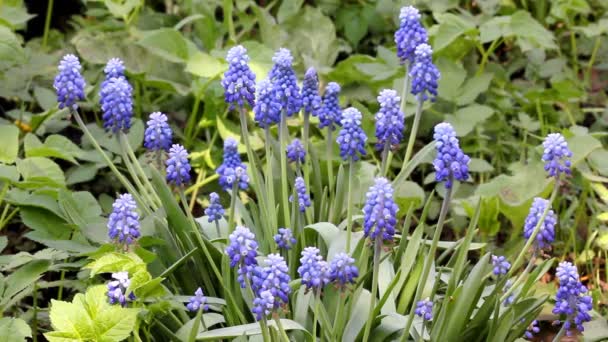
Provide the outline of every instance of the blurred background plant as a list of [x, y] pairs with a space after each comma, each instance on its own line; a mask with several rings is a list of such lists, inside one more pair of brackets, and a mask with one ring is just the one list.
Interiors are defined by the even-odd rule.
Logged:
[[[20, 317], [35, 329], [49, 330], [49, 301], [66, 299], [96, 283], [82, 267], [103, 253], [98, 247], [107, 242], [106, 218], [122, 185], [97, 152], [91, 139], [83, 138], [67, 109], [58, 109], [52, 82], [59, 59], [66, 53], [77, 53], [83, 65], [86, 99], [78, 105], [93, 137], [123, 172], [121, 143], [108, 137], [100, 127], [99, 86], [104, 79], [103, 66], [112, 57], [123, 59], [134, 96], [134, 122], [126, 138], [134, 151], [143, 152], [144, 122], [152, 111], [167, 113], [175, 139], [189, 149], [195, 179], [184, 191], [193, 217], [202, 217], [211, 192], [222, 193], [214, 170], [221, 164], [223, 140], [241, 137], [239, 115], [224, 102], [221, 79], [228, 66], [225, 60], [227, 50], [238, 42], [248, 49], [251, 68], [259, 81], [265, 78], [271, 69], [273, 52], [282, 47], [290, 48], [299, 80], [310, 66], [317, 69], [322, 89], [331, 81], [341, 85], [340, 105], [356, 107], [363, 115], [362, 129], [373, 138], [377, 93], [388, 87], [402, 93], [405, 72], [397, 57], [393, 35], [398, 26], [399, 8], [410, 3], [419, 8], [434, 51], [434, 61], [441, 73], [436, 102], [425, 101], [415, 146], [416, 168], [402, 170], [403, 154], [395, 153], [385, 174], [396, 183], [394, 194], [402, 221], [406, 215], [413, 228], [420, 222], [437, 220], [444, 188], [434, 183], [432, 128], [442, 120], [451, 123], [471, 161], [472, 182], [458, 183], [453, 190], [452, 210], [441, 238], [446, 258], [456, 247], [446, 242], [463, 240], [479, 204], [478, 233], [471, 245], [471, 265], [487, 252], [513, 257], [521, 251], [524, 222], [534, 196], [548, 197], [552, 186], [542, 167], [540, 142], [549, 132], [562, 132], [572, 152], [573, 175], [561, 188], [553, 207], [560, 217], [551, 255], [558, 260], [573, 260], [592, 296], [595, 310], [606, 316], [608, 221], [608, 172], [606, 87], [608, 80], [608, 4], [600, 0], [480, 1], [435, 0], [431, 1], [224, 1], [63, 0], [35, 1], [5, 0], [0, 2], [0, 173], [2, 179], [0, 226], [0, 265], [4, 275], [0, 280], [0, 308], [6, 316]], [[139, 257], [128, 262], [149, 264], [155, 278], [165, 273], [145, 248], [160, 245], [156, 215], [149, 215], [142, 221]], [[354, 206], [361, 209], [365, 192], [373, 182], [376, 163], [383, 157], [368, 146], [368, 157], [356, 164]], [[396, 311], [404, 315], [417, 282], [402, 275], [396, 285], [389, 281], [395, 275], [386, 270], [388, 278], [381, 282], [381, 294], [389, 286], [400, 286], [392, 300]], [[328, 184], [325, 131], [311, 126], [310, 139], [318, 155], [321, 184]], [[172, 281], [182, 287], [169, 289], [176, 294], [191, 294], [208, 279], [188, 279], [184, 272]], [[346, 204], [330, 218], [318, 202], [314, 201], [314, 217], [306, 218], [308, 223], [328, 220], [339, 226]], [[557, 285], [552, 271], [534, 283], [536, 295], [555, 295]], [[251, 126], [250, 144], [261, 156], [265, 148], [265, 130]], [[171, 198], [175, 203], [165, 214], [188, 225], [187, 217], [176, 215], [179, 205], [169, 192], [160, 198], [163, 205]], [[405, 107], [407, 137], [411, 129], [416, 103], [410, 94]], [[0, 323], [27, 337], [28, 328], [21, 322], [2, 319]], [[148, 307], [150, 321], [155, 312], [166, 313], [172, 302]], [[246, 323], [234, 310], [234, 317], [207, 316], [210, 320]], [[596, 331], [585, 336], [606, 337], [605, 322]], [[141, 164], [152, 163], [155, 157], [138, 152]], [[292, 131], [303, 125], [301, 118], [287, 121]], [[192, 252], [162, 257], [179, 262]], [[227, 304], [210, 292], [211, 305]], [[216, 227], [201, 219], [202, 228], [215, 231]], [[242, 205], [252, 205], [256, 199], [244, 196]], [[165, 323], [168, 331], [177, 332], [175, 322]], [[261, 241], [262, 248], [267, 252], [273, 241]], [[374, 334], [379, 340], [396, 332], [387, 328], [386, 335]], [[551, 317], [549, 305], [540, 314]], [[432, 232], [432, 223], [419, 231]]]

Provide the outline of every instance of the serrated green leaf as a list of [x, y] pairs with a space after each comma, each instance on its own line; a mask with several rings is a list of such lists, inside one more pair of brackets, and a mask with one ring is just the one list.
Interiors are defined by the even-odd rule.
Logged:
[[85, 268], [90, 269], [91, 277], [101, 273], [112, 273], [121, 271], [134, 270], [134, 271], [141, 267], [145, 269], [146, 265], [135, 253], [129, 253], [125, 254], [113, 252], [105, 254], [99, 258], [88, 264]]
[[136, 43], [152, 53], [171, 62], [178, 63], [182, 63], [188, 61], [188, 49], [187, 42], [183, 35], [178, 31], [172, 28], [163, 28], [145, 32], [142, 38]]

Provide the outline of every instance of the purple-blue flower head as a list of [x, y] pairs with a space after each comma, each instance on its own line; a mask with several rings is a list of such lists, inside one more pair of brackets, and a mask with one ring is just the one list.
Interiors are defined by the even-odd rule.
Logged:
[[269, 74], [269, 77], [272, 83], [274, 96], [279, 104], [281, 112], [291, 116], [299, 112], [302, 106], [302, 102], [300, 90], [297, 84], [297, 78], [292, 66], [293, 58], [289, 49], [281, 48], [275, 54], [272, 59], [274, 64]]
[[538, 325], [538, 321], [537, 320], [533, 320], [529, 326], [527, 328], [524, 334], [524, 337], [531, 340], [534, 336], [534, 334], [536, 334], [540, 332], [540, 329]]
[[[339, 101], [339, 96], [341, 89], [340, 85], [335, 82], [329, 82], [326, 87], [323, 95], [321, 108], [318, 112], [319, 120], [319, 128], [329, 127], [332, 131], [336, 129], [336, 127], [341, 125], [341, 120], [342, 110]], [[312, 115], [316, 115], [314, 111]]]
[[138, 212], [136, 212], [137, 206], [131, 194], [126, 193], [119, 196], [112, 205], [113, 209], [109, 217], [107, 225], [109, 238], [127, 246], [135, 242], [140, 236], [140, 225]]
[[397, 48], [397, 55], [402, 63], [405, 63], [406, 61], [413, 62], [415, 57], [415, 48], [421, 44], [429, 43], [426, 29], [421, 24], [420, 20], [421, 16], [418, 10], [412, 6], [401, 7], [399, 18], [400, 22], [399, 28], [395, 33], [394, 38]]
[[254, 300], [254, 304], [252, 311], [256, 316], [256, 320], [260, 320], [284, 305], [289, 301], [289, 295], [291, 291], [289, 284], [291, 280], [289, 273], [289, 269], [283, 258], [277, 254], [269, 254], [264, 262], [265, 267], [261, 268], [257, 267], [257, 272], [259, 279], [255, 282], [259, 283], [259, 286], [255, 286], [254, 293], [256, 297]]
[[104, 72], [106, 76], [107, 79], [114, 77], [119, 77], [124, 76], [125, 68], [124, 64], [122, 60], [118, 58], [111, 58], [107, 63], [104, 68]]
[[565, 261], [560, 263], [557, 268], [556, 275], [559, 280], [559, 287], [556, 296], [556, 301], [553, 313], [566, 318], [562, 319], [567, 336], [573, 335], [573, 329], [576, 328], [580, 333], [584, 331], [583, 323], [591, 321], [590, 312], [593, 308], [591, 296], [587, 295], [587, 288], [581, 283], [576, 266], [569, 262]]
[[178, 144], [173, 144], [169, 151], [169, 156], [166, 162], [166, 178], [168, 183], [171, 183], [177, 186], [181, 186], [185, 184], [190, 182], [190, 172], [191, 168], [190, 164], [188, 160], [188, 152], [183, 146]]
[[292, 232], [289, 228], [279, 228], [278, 231], [278, 235], [277, 233], [274, 237], [274, 241], [276, 242], [279, 249], [284, 249], [289, 250], [296, 242], [296, 240]]
[[423, 320], [428, 321], [432, 320], [433, 302], [427, 297], [428, 298], [418, 301], [416, 305], [415, 314], [423, 319]]
[[[512, 304], [515, 298], [515, 294], [513, 292], [502, 302], [503, 306], [507, 307]], [[513, 284], [513, 283], [512, 279], [508, 279], [505, 284], [503, 288], [503, 294], [506, 294], [509, 290]]]
[[318, 78], [316, 70], [311, 66], [306, 72], [304, 78], [302, 89], [302, 104], [305, 113], [312, 114], [313, 116], [317, 116], [321, 108], [322, 100], [319, 94], [319, 85]]
[[275, 298], [269, 290], [263, 290], [265, 291], [260, 291], [253, 301], [252, 313], [254, 314], [257, 321], [261, 320], [269, 315], [274, 309]]
[[225, 190], [231, 190], [236, 182], [241, 189], [247, 189], [249, 181], [246, 165], [242, 163], [238, 151], [238, 142], [229, 136], [224, 142], [223, 162], [216, 171], [219, 176], [219, 185]]
[[432, 48], [427, 44], [421, 44], [416, 47], [414, 64], [409, 74], [412, 80], [412, 86], [411, 93], [416, 96], [420, 96], [421, 100], [424, 101], [430, 98], [433, 102], [437, 94], [438, 81], [441, 75], [437, 67], [433, 64], [432, 57]]
[[274, 95], [272, 83], [267, 78], [258, 83], [258, 95], [256, 103], [253, 109], [254, 113], [254, 119], [261, 128], [268, 128], [274, 124], [279, 123], [280, 119], [281, 106]]
[[343, 111], [341, 122], [342, 128], [339, 133], [337, 140], [340, 150], [340, 155], [345, 161], [350, 160], [355, 161], [359, 160], [360, 155], [366, 155], [365, 144], [367, 140], [367, 137], [361, 126], [362, 115], [355, 107], [349, 107]]
[[144, 146], [151, 151], [156, 151], [163, 150], [167, 151], [170, 149], [173, 135], [166, 116], [165, 114], [158, 112], [152, 112], [150, 115], [146, 125], [146, 129], [144, 135]]
[[186, 306], [189, 311], [194, 312], [198, 311], [201, 307], [203, 311], [208, 311], [209, 308], [207, 304], [207, 299], [204, 295], [202, 289], [199, 287], [195, 292], [194, 296], [193, 296], [189, 299], [189, 303]]
[[108, 283], [107, 288], [108, 288], [107, 295], [110, 304], [115, 304], [119, 303], [123, 307], [125, 307], [128, 301], [132, 301], [136, 299], [136, 298], [133, 292], [131, 292], [127, 295], [126, 291], [130, 286], [131, 282], [130, 281], [128, 272], [124, 271], [122, 272], [117, 272], [112, 274], [112, 280]]
[[404, 115], [400, 108], [400, 98], [395, 90], [390, 89], [386, 89], [381, 91], [377, 99], [380, 105], [380, 110], [375, 114], [376, 126], [376, 136], [377, 140], [376, 147], [377, 150], [383, 150], [384, 146], [388, 143], [390, 148], [396, 148], [403, 138], [404, 122]]
[[306, 155], [306, 151], [305, 151], [304, 147], [299, 139], [295, 138], [287, 147], [286, 149], [287, 157], [290, 162], [297, 163], [304, 163]]
[[57, 100], [60, 109], [66, 107], [72, 109], [77, 109], [78, 107], [75, 101], [84, 100], [85, 96], [84, 95], [85, 81], [80, 72], [81, 70], [81, 66], [78, 58], [72, 54], [67, 54], [61, 60], [58, 67], [59, 73], [55, 76], [53, 87], [55, 88], [57, 96]]
[[359, 274], [357, 267], [355, 265], [355, 261], [352, 257], [345, 253], [342, 252], [335, 255], [330, 264], [329, 277], [330, 281], [336, 284], [338, 288], [343, 289], [349, 284], [355, 284], [355, 278], [357, 278]]
[[470, 159], [462, 150], [459, 145], [459, 141], [453, 128], [449, 123], [441, 123], [435, 126], [433, 137], [436, 143], [437, 155], [433, 163], [436, 174], [436, 181], [445, 181], [445, 188], [451, 188], [453, 179], [461, 181], [465, 181], [469, 178], [468, 167]]
[[375, 178], [375, 183], [369, 189], [366, 195], [366, 201], [363, 208], [364, 218], [364, 235], [374, 241], [378, 237], [386, 241], [392, 241], [395, 231], [395, 227], [397, 222], [396, 215], [398, 208], [393, 198], [393, 189], [390, 182], [385, 178]]
[[329, 268], [327, 263], [320, 254], [320, 250], [315, 247], [306, 247], [301, 253], [300, 261], [301, 265], [298, 269], [298, 273], [302, 280], [302, 284], [306, 286], [306, 290], [310, 290], [319, 291], [326, 285], [329, 283]]
[[249, 58], [247, 51], [243, 46], [237, 45], [228, 51], [226, 59], [229, 65], [228, 69], [225, 73], [221, 83], [225, 91], [225, 101], [232, 109], [236, 106], [243, 108], [247, 103], [250, 107], [254, 107], [255, 97], [255, 75], [248, 66]]
[[542, 198], [536, 197], [534, 199], [528, 215], [525, 220], [524, 227], [524, 236], [527, 240], [531, 237], [545, 210], [549, 205], [549, 210], [542, 223], [539, 231], [536, 237], [535, 246], [541, 249], [545, 249], [550, 247], [555, 238], [555, 226], [557, 222], [557, 217], [553, 210], [552, 211], [549, 201]]
[[[307, 208], [311, 206], [311, 201], [309, 196], [307, 192], [305, 181], [302, 177], [296, 177], [294, 187], [296, 191], [298, 203], [298, 208], [300, 212], [304, 213]], [[290, 196], [289, 200], [293, 202], [293, 196]]]
[[103, 114], [104, 128], [108, 131], [115, 133], [127, 131], [131, 126], [131, 120], [133, 113], [132, 87], [124, 77], [112, 77], [105, 82], [100, 90], [100, 103]]
[[258, 245], [255, 239], [255, 235], [247, 227], [241, 226], [237, 226], [234, 231], [229, 236], [229, 244], [225, 251], [229, 258], [231, 267], [238, 267], [238, 280], [242, 288], [245, 288], [247, 280], [251, 278], [251, 273], [257, 264], [256, 258], [258, 254]]
[[204, 212], [208, 217], [208, 223], [219, 221], [224, 215], [225, 211], [220, 201], [220, 198], [218, 194], [214, 192], [209, 194], [210, 201], [210, 205], [206, 208]]
[[500, 256], [492, 255], [493, 274], [497, 276], [503, 275], [507, 273], [511, 266], [511, 265], [508, 261], [505, 256]]
[[561, 173], [570, 174], [571, 161], [572, 153], [569, 148], [565, 139], [560, 133], [552, 133], [546, 137], [543, 143], [544, 152], [543, 153], [542, 159], [545, 163], [545, 169], [551, 177], [559, 177]]

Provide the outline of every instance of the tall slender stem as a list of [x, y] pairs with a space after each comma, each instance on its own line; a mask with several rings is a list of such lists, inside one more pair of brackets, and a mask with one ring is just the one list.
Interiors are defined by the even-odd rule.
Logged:
[[32, 305], [33, 307], [32, 328], [32, 338], [34, 342], [38, 341], [37, 340], [38, 330], [38, 317], [37, 319], [38, 311], [38, 291], [37, 282], [34, 282], [33, 287], [32, 295], [33, 301]]
[[385, 176], [388, 169], [388, 165], [390, 158], [389, 159], [390, 149], [390, 141], [387, 139], [384, 146], [382, 154], [382, 160], [381, 164], [380, 173], [383, 176]]
[[288, 115], [284, 112], [281, 113], [280, 132], [280, 144], [281, 180], [282, 199], [283, 205], [284, 222], [286, 225], [291, 222], [289, 206], [287, 174], [287, 161], [286, 154], [287, 136], [288, 132], [286, 119]]
[[151, 194], [154, 199], [159, 206], [162, 202], [154, 189], [154, 188], [146, 175], [137, 158], [126, 136], [123, 132], [119, 132], [120, 136], [121, 145], [123, 145], [127, 153], [139, 176], [143, 180], [145, 187]]
[[303, 137], [303, 141], [305, 153], [305, 159], [303, 165], [303, 170], [305, 182], [308, 190], [310, 188], [309, 171], [309, 164], [308, 162], [310, 157], [309, 152], [309, 135], [310, 117], [310, 113], [304, 111]]
[[260, 202], [260, 206], [262, 210], [266, 211], [267, 209], [266, 205], [268, 205], [266, 194], [264, 190], [264, 185], [260, 178], [261, 176], [257, 167], [253, 150], [249, 140], [249, 133], [247, 123], [247, 115], [246, 110], [243, 106], [239, 108], [240, 117], [241, 131], [244, 143], [245, 143], [249, 162], [253, 179], [253, 183], [252, 187], [258, 196]]
[[402, 169], [405, 169], [406, 166], [411, 157], [416, 139], [417, 133], [419, 126], [422, 109], [423, 103], [422, 99], [419, 96], [418, 100], [418, 104], [414, 118], [411, 132], [409, 138], [405, 156], [403, 162]]
[[277, 230], [278, 225], [277, 222], [275, 202], [274, 183], [274, 179], [272, 165], [273, 157], [271, 147], [271, 135], [270, 131], [268, 127], [265, 128], [266, 150], [266, 156], [267, 168], [265, 181], [267, 186], [268, 198], [269, 205], [268, 206], [269, 218], [273, 223], [272, 230]]
[[228, 224], [229, 229], [228, 230], [228, 234], [231, 234], [236, 226], [235, 210], [236, 204], [236, 200], [238, 193], [238, 182], [234, 181], [231, 194], [231, 199], [229, 211]]
[[409, 62], [406, 62], [405, 67], [405, 72], [404, 81], [402, 89], [401, 98], [400, 108], [401, 112], [405, 113], [405, 108], [407, 101], [407, 97], [409, 90], [410, 83], [409, 70]]
[[372, 316], [374, 312], [375, 308], [375, 303], [378, 290], [378, 283], [379, 273], [380, 259], [382, 243], [382, 235], [379, 233], [374, 242], [373, 268], [372, 275], [372, 295], [371, 293], [369, 312], [365, 327], [363, 341], [369, 341], [369, 335], [371, 331], [371, 326], [374, 319]]
[[260, 322], [260, 324], [262, 336], [264, 342], [271, 342], [271, 341], [268, 330], [268, 326], [266, 318], [264, 318], [258, 322]]
[[343, 313], [342, 315], [343, 308], [345, 305], [345, 301], [346, 297], [345, 293], [341, 290], [339, 294], [339, 302], [337, 308], [336, 315], [333, 323], [332, 340], [337, 341], [341, 340], [342, 328], [342, 322], [344, 322]]
[[283, 341], [289, 341], [289, 338], [278, 316], [276, 316], [274, 317], [275, 323], [276, 323], [280, 333]]
[[318, 312], [319, 310], [320, 296], [320, 290], [315, 290], [316, 294], [315, 295], [315, 303], [313, 317], [313, 330], [312, 334], [313, 340], [314, 342], [316, 340], [317, 332]]
[[554, 338], [552, 341], [553, 342], [560, 342], [562, 337], [563, 337], [566, 332], [565, 325], [562, 325], [562, 326], [558, 332], [558, 333]]
[[328, 217], [332, 217], [332, 209], [334, 208], [333, 203], [334, 186], [333, 167], [333, 144], [334, 142], [332, 138], [332, 134], [333, 132], [330, 126], [328, 126], [327, 131], [326, 151], [327, 159], [327, 167], [328, 183], [329, 199], [328, 204], [330, 208], [328, 211]]
[[[420, 299], [428, 278], [432, 265], [434, 261], [434, 257], [448, 211], [452, 193], [452, 187], [449, 187], [446, 192], [442, 204], [440, 213], [429, 252], [424, 265], [423, 271], [419, 280], [414, 299], [411, 306], [407, 322], [400, 341], [403, 342], [407, 341], [411, 325], [413, 321], [416, 304]], [[450, 175], [450, 183], [453, 183], [453, 175]]]
[[347, 208], [347, 234], [346, 249], [346, 253], [350, 254], [351, 241], [352, 229], [352, 220], [353, 200], [352, 196], [354, 173], [354, 162], [351, 157], [349, 161], [348, 187]]
[[50, 26], [52, 15], [54, 3], [54, 0], [49, 0], [47, 5], [47, 9], [44, 27], [42, 46], [43, 49], [46, 49], [47, 45], [49, 32], [50, 30]]

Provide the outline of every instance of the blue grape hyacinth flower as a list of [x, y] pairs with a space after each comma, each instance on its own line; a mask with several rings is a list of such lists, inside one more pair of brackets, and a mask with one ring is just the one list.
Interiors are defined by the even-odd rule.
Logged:
[[498, 276], [507, 274], [511, 266], [511, 265], [507, 260], [505, 256], [500, 256], [492, 255], [492, 259], [493, 273], [494, 275]]
[[219, 221], [224, 215], [225, 211], [220, 201], [220, 198], [218, 194], [214, 192], [209, 194], [210, 201], [210, 205], [206, 208], [204, 212], [208, 217], [208, 222], [210, 223]]
[[304, 163], [306, 155], [306, 152], [303, 145], [299, 139], [295, 138], [287, 147], [286, 151], [288, 160], [291, 162], [296, 163]]
[[159, 112], [154, 112], [150, 114], [149, 119], [146, 124], [146, 128], [144, 134], [144, 147], [151, 151], [169, 150], [171, 146], [173, 133], [168, 123], [167, 115]]
[[189, 299], [189, 303], [186, 306], [189, 311], [194, 312], [198, 311], [201, 307], [203, 311], [208, 311], [209, 307], [206, 303], [207, 303], [207, 299], [204, 295], [202, 289], [199, 287], [195, 292], [194, 296], [193, 296]]
[[86, 83], [80, 72], [82, 67], [78, 58], [72, 54], [66, 54], [61, 60], [58, 67], [59, 72], [56, 76], [54, 80], [53, 86], [56, 91], [58, 104], [60, 109], [64, 108], [68, 108], [76, 110], [78, 108], [76, 101], [85, 100], [84, 90]]
[[469, 178], [468, 167], [470, 159], [462, 150], [459, 145], [459, 141], [453, 128], [449, 123], [441, 123], [435, 126], [433, 137], [436, 143], [437, 155], [433, 163], [436, 174], [436, 181], [445, 181], [445, 188], [452, 188], [452, 178], [461, 181], [465, 181]]
[[188, 152], [183, 146], [178, 144], [174, 144], [169, 151], [169, 157], [166, 162], [166, 178], [168, 183], [173, 184], [177, 186], [181, 186], [190, 182], [191, 177], [190, 176], [191, 166], [188, 160]]
[[394, 148], [399, 145], [403, 137], [403, 131], [405, 126], [404, 121], [404, 115], [400, 108], [400, 98], [395, 90], [389, 89], [383, 89], [377, 98], [380, 105], [380, 110], [375, 114], [376, 126], [376, 131], [375, 135], [377, 140], [376, 147], [377, 150], [382, 150], [388, 142], [390, 148]]
[[258, 83], [258, 97], [253, 109], [255, 122], [262, 128], [268, 128], [274, 124], [279, 123], [280, 119], [281, 106], [274, 95], [272, 83], [267, 78]]
[[433, 302], [428, 298], [427, 298], [417, 302], [415, 312], [415, 314], [423, 319], [423, 320], [428, 321], [432, 320]]
[[[307, 208], [311, 206], [311, 201], [309, 196], [307, 192], [305, 181], [302, 177], [296, 177], [294, 186], [296, 191], [298, 203], [298, 208], [300, 212], [304, 213]], [[290, 196], [289, 200], [293, 202], [293, 196]]]
[[317, 74], [316, 70], [311, 66], [306, 72], [304, 78], [302, 89], [302, 105], [305, 113], [312, 114], [313, 116], [317, 116], [321, 108], [322, 102], [321, 96], [319, 94], [319, 83]]
[[275, 302], [275, 298], [269, 290], [263, 290], [265, 291], [260, 291], [253, 301], [252, 313], [254, 314], [257, 321], [259, 321], [265, 318], [274, 310]]
[[274, 312], [282, 306], [288, 303], [291, 290], [289, 284], [291, 280], [289, 273], [289, 269], [284, 259], [279, 254], [269, 254], [264, 262], [265, 268], [256, 267], [257, 278], [254, 292], [256, 296], [253, 302], [253, 306], [252, 311], [258, 321], [266, 317], [272, 312]]
[[524, 334], [524, 337], [528, 339], [532, 339], [534, 336], [534, 334], [536, 334], [540, 332], [540, 329], [538, 325], [538, 321], [537, 320], [533, 320], [529, 326], [527, 328]]
[[559, 280], [559, 287], [556, 296], [556, 301], [555, 306], [552, 312], [555, 314], [565, 316], [563, 323], [567, 335], [571, 336], [575, 327], [580, 333], [584, 331], [583, 323], [591, 321], [590, 312], [593, 308], [591, 296], [587, 295], [587, 288], [581, 283], [577, 269], [572, 263], [565, 261], [560, 263], [557, 268], [556, 275]]
[[[329, 82], [326, 87], [322, 99], [322, 104], [320, 109], [317, 113], [319, 120], [319, 128], [327, 127], [332, 131], [341, 125], [342, 110], [339, 101], [339, 96], [341, 89], [340, 85], [335, 82]], [[313, 116], [316, 114], [313, 111]]]
[[427, 44], [421, 44], [416, 47], [415, 54], [415, 60], [409, 74], [412, 80], [412, 86], [411, 93], [416, 96], [419, 96], [420, 101], [425, 101], [430, 98], [433, 102], [437, 94], [438, 81], [441, 75], [438, 69], [432, 62], [432, 54], [433, 52], [431, 46]]
[[402, 63], [409, 61], [410, 63], [414, 61], [416, 48], [420, 45], [428, 43], [428, 37], [426, 29], [421, 24], [420, 20], [421, 16], [418, 10], [412, 6], [406, 6], [401, 8], [399, 18], [400, 23], [399, 28], [395, 33], [394, 38], [397, 48], [397, 55]]
[[247, 168], [245, 164], [241, 162], [240, 156], [238, 152], [238, 142], [234, 139], [229, 137], [224, 142], [223, 162], [216, 171], [219, 176], [219, 183], [222, 188], [227, 191], [232, 189], [235, 181], [241, 189], [247, 189], [249, 181], [247, 173]]
[[296, 242], [296, 240], [292, 232], [289, 228], [279, 228], [278, 230], [278, 234], [274, 235], [274, 240], [277, 244], [278, 248], [281, 249], [289, 250]]
[[360, 155], [366, 155], [365, 144], [367, 140], [367, 137], [361, 126], [362, 115], [355, 107], [349, 107], [343, 111], [341, 122], [342, 127], [336, 140], [340, 149], [340, 155], [345, 161], [350, 160], [355, 161], [359, 160]]
[[100, 91], [100, 103], [102, 112], [103, 124], [106, 131], [116, 134], [120, 131], [126, 132], [131, 126], [131, 121], [133, 114], [133, 102], [132, 87], [124, 77], [112, 77], [106, 81]]
[[229, 244], [225, 251], [229, 258], [231, 267], [238, 267], [238, 280], [242, 288], [245, 288], [247, 283], [251, 278], [253, 270], [257, 265], [258, 245], [255, 239], [255, 235], [247, 227], [241, 226], [237, 226], [233, 232], [229, 236]]
[[390, 182], [385, 178], [381, 177], [375, 179], [374, 185], [370, 187], [366, 195], [366, 201], [363, 208], [364, 218], [364, 235], [374, 241], [378, 236], [385, 241], [392, 241], [395, 231], [395, 227], [397, 222], [396, 215], [398, 207], [394, 201], [393, 194], [393, 189]]
[[572, 154], [564, 137], [558, 133], [552, 133], [547, 136], [543, 142], [543, 147], [544, 149], [542, 159], [545, 163], [545, 169], [551, 177], [558, 177], [563, 173], [568, 175], [571, 174], [571, 160]]
[[297, 84], [297, 78], [292, 66], [293, 58], [289, 49], [281, 48], [273, 55], [272, 61], [275, 63], [269, 73], [269, 77], [272, 83], [274, 96], [278, 102], [280, 107], [280, 111], [288, 116], [291, 116], [299, 112], [302, 106], [302, 100], [299, 88]]
[[107, 288], [108, 288], [107, 295], [110, 304], [119, 304], [123, 307], [126, 306], [128, 301], [132, 301], [137, 299], [132, 291], [128, 295], [126, 292], [129, 287], [131, 283], [130, 281], [128, 272], [124, 271], [122, 272], [117, 272], [112, 274], [112, 280], [108, 283]]
[[107, 79], [114, 77], [122, 77], [124, 76], [125, 68], [124, 62], [119, 58], [113, 58], [109, 59], [104, 68], [104, 75], [105, 73]]
[[345, 253], [341, 252], [336, 254], [332, 260], [329, 267], [329, 277], [330, 281], [337, 285], [338, 288], [343, 289], [349, 284], [354, 284], [356, 279], [359, 274], [358, 269], [355, 265], [355, 260], [349, 255]]
[[140, 225], [138, 212], [136, 212], [137, 206], [131, 194], [126, 193], [119, 196], [114, 202], [112, 212], [109, 217], [107, 225], [109, 238], [127, 246], [133, 244], [140, 236]]
[[228, 70], [224, 73], [224, 77], [221, 82], [225, 92], [225, 102], [230, 105], [230, 109], [234, 109], [235, 105], [242, 109], [247, 103], [250, 107], [254, 107], [255, 97], [255, 82], [256, 77], [249, 67], [249, 57], [245, 48], [241, 44], [233, 47], [228, 51], [226, 59], [228, 63]]
[[[535, 240], [535, 245], [537, 248], [544, 249], [549, 248], [555, 239], [555, 226], [557, 223], [557, 217], [555, 212], [550, 208], [540, 228]], [[529, 239], [532, 235], [544, 212], [547, 207], [551, 208], [549, 201], [542, 198], [535, 197], [530, 208], [529, 213], [525, 220], [524, 227], [524, 238]]]
[[301, 265], [297, 270], [302, 280], [302, 284], [306, 287], [306, 290], [320, 291], [320, 290], [329, 283], [329, 268], [327, 263], [320, 254], [320, 250], [315, 247], [306, 247], [301, 253], [300, 261]]

